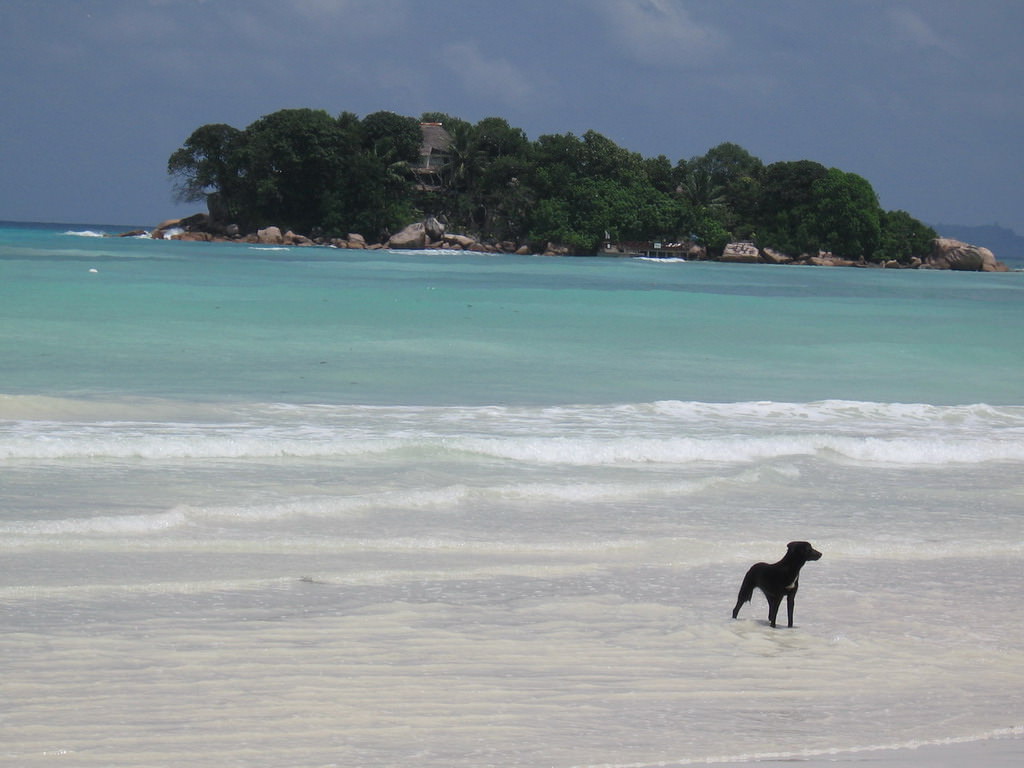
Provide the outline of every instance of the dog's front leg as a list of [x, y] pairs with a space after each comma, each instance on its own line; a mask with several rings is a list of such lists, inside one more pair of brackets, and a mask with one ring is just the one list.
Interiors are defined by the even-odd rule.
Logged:
[[795, 588], [787, 593], [787, 602], [788, 624], [789, 629], [793, 627], [793, 623], [794, 607], [796, 590]]
[[771, 596], [768, 596], [769, 608], [769, 623], [772, 628], [776, 627], [777, 614], [781, 604], [782, 599], [781, 595], [775, 595]]

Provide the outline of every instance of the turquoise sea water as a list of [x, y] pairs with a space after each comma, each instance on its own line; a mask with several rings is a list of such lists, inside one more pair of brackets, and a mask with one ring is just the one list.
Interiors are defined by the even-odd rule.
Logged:
[[0, 299], [6, 331], [0, 341], [8, 393], [94, 394], [392, 404], [548, 404], [638, 402], [669, 399], [715, 402], [766, 400], [789, 402], [836, 399], [894, 402], [1018, 404], [1024, 402], [1021, 273], [997, 277], [955, 273], [861, 271], [617, 260], [289, 249], [81, 237], [29, 230], [5, 243]]
[[[97, 237], [99, 226], [0, 226], [0, 721], [0, 763], [138, 766], [478, 766], [679, 765], [726, 759], [792, 759], [1022, 732], [1024, 725], [1024, 647], [1017, 604], [1024, 579], [1024, 273], [974, 274], [269, 247]], [[794, 630], [770, 630], [762, 597], [729, 619], [742, 572], [752, 561], [777, 559], [791, 539], [810, 539], [825, 556], [804, 571]]]

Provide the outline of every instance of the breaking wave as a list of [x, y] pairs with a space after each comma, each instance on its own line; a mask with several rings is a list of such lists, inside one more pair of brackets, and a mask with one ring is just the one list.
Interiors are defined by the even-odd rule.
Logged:
[[115, 405], [0, 396], [0, 460], [137, 459], [163, 461], [204, 459], [267, 460], [282, 458], [349, 459], [395, 454], [407, 458], [484, 459], [549, 465], [598, 466], [708, 462], [740, 464], [790, 457], [811, 457], [826, 461], [875, 463], [925, 467], [958, 464], [1024, 461], [1024, 407], [906, 405], [836, 401], [809, 404], [763, 403], [714, 404], [668, 401], [607, 407], [575, 406], [536, 408], [477, 407], [423, 408], [257, 405], [233, 406], [174, 406], [163, 403]]
[[64, 235], [71, 236], [97, 238], [101, 238], [106, 236], [105, 232], [92, 230], [68, 230], [63, 233]]

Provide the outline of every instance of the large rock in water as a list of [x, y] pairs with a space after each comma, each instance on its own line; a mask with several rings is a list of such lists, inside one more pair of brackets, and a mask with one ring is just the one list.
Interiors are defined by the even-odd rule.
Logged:
[[257, 239], [260, 244], [275, 245], [280, 245], [284, 243], [284, 239], [280, 229], [276, 225], [257, 230]]
[[726, 245], [720, 258], [720, 261], [743, 263], [758, 263], [760, 260], [760, 250], [750, 242], [733, 242]]
[[435, 217], [431, 216], [424, 220], [424, 228], [428, 238], [432, 242], [437, 242], [442, 240], [445, 234], [445, 225]]
[[933, 248], [931, 254], [925, 259], [925, 266], [934, 269], [946, 269], [964, 271], [1004, 272], [1009, 270], [1003, 263], [997, 261], [992, 251], [986, 248], [970, 245], [960, 241], [947, 238], [936, 238], [933, 242]]
[[[181, 233], [213, 233], [213, 223], [209, 215], [205, 213], [198, 213], [187, 217], [163, 221], [153, 229], [150, 235], [152, 239], [166, 239], [169, 233], [179, 229]], [[200, 238], [188, 238], [195, 240]]]
[[391, 236], [388, 241], [388, 248], [395, 249], [422, 249], [426, 246], [427, 234], [426, 229], [423, 222], [417, 222], [406, 227], [399, 232]]
[[448, 246], [456, 246], [464, 249], [468, 249], [476, 244], [476, 240], [470, 236], [459, 234], [446, 234], [443, 239], [444, 244]]
[[187, 232], [208, 232], [212, 233], [212, 227], [213, 223], [210, 216], [205, 213], [197, 213], [190, 216], [180, 219], [178, 225]]

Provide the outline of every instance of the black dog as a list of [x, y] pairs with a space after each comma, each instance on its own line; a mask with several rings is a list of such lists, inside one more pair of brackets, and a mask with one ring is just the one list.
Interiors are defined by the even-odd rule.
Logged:
[[751, 600], [755, 588], [760, 588], [767, 598], [769, 605], [769, 621], [772, 628], [776, 627], [776, 618], [783, 596], [787, 599], [788, 627], [793, 628], [794, 599], [798, 589], [798, 579], [800, 570], [807, 561], [815, 561], [821, 558], [822, 554], [805, 541], [795, 541], [788, 544], [787, 552], [783, 559], [773, 564], [761, 562], [750, 567], [743, 580], [732, 616], [735, 620], [742, 605]]

